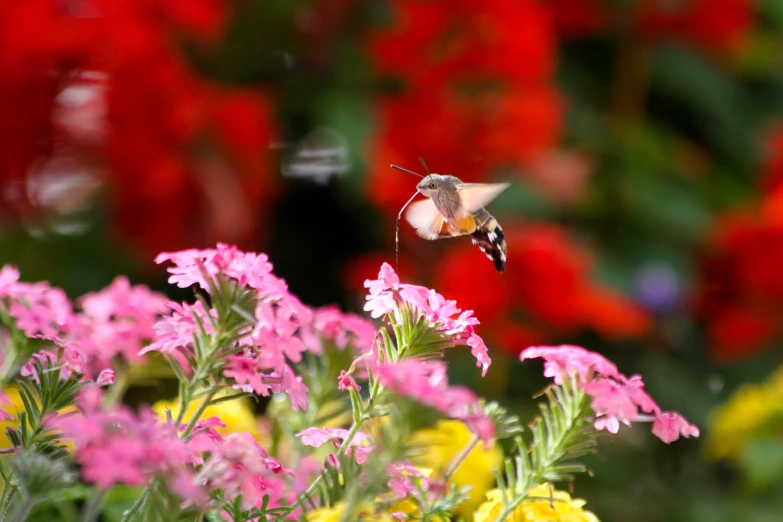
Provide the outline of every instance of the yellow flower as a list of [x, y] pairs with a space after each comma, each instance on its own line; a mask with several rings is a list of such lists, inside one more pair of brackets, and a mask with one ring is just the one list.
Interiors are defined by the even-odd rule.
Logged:
[[16, 428], [20, 425], [17, 419], [17, 412], [24, 412], [25, 410], [24, 404], [18, 391], [16, 388], [6, 388], [5, 392], [12, 403], [2, 408], [7, 412], [14, 417], [12, 420], [4, 421], [0, 422], [0, 433], [3, 433], [0, 437], [0, 449], [7, 449], [11, 448], [11, 443], [8, 437], [6, 427]]
[[706, 447], [707, 457], [714, 460], [726, 458], [737, 459], [751, 441], [763, 435], [765, 430], [771, 428], [783, 433], [783, 424], [780, 420], [783, 416], [783, 366], [772, 375], [768, 382], [744, 386], [737, 390], [728, 401], [714, 411], [710, 420], [710, 435]]
[[[227, 426], [223, 428], [217, 428], [218, 432], [224, 435], [239, 432], [248, 432], [259, 440], [261, 434], [259, 423], [254, 415], [251, 402], [245, 398], [238, 398], [208, 406], [201, 415], [201, 419], [207, 419], [211, 417], [218, 417]], [[179, 413], [180, 402], [178, 398], [168, 401], [158, 401], [153, 406], [154, 412], [162, 419], [166, 418], [166, 408], [170, 409], [172, 415], [175, 420]], [[189, 404], [182, 423], [190, 422], [201, 401], [197, 399]]]
[[[568, 493], [552, 489], [548, 484], [543, 484], [531, 489], [528, 493], [531, 498], [522, 502], [512, 513], [507, 516], [504, 522], [599, 522], [598, 518], [591, 512], [582, 509], [586, 501], [579, 499], [572, 499]], [[474, 515], [474, 522], [492, 522], [502, 513], [501, 491], [496, 488], [487, 493], [488, 500], [481, 505]]]
[[[439, 420], [434, 428], [421, 430], [413, 434], [411, 443], [422, 446], [424, 450], [422, 454], [412, 459], [412, 464], [418, 468], [428, 468], [433, 470], [432, 478], [442, 476], [453, 461], [471, 441], [473, 436], [463, 422], [452, 420]], [[468, 456], [453, 476], [449, 484], [456, 484], [457, 488], [472, 487], [467, 494], [469, 498], [457, 507], [456, 511], [469, 522], [475, 509], [484, 499], [486, 493], [494, 484], [493, 468], [500, 468], [502, 456], [498, 447], [486, 452], [480, 443]]]
[[[10, 404], [2, 408], [14, 418], [11, 420], [0, 422], [0, 433], [3, 433], [0, 437], [0, 449], [7, 449], [11, 448], [11, 443], [8, 437], [6, 427], [16, 428], [19, 427], [18, 412], [25, 412], [25, 407], [20, 394], [16, 387], [9, 387], [4, 390], [10, 400]], [[60, 441], [72, 452], [74, 449], [73, 441], [70, 439], [64, 439]], [[67, 406], [57, 412], [62, 414], [76, 410], [76, 406]]]
[[[421, 513], [418, 506], [410, 499], [406, 499], [393, 504], [388, 510], [389, 513], [402, 513], [411, 516], [420, 518]], [[430, 517], [431, 522], [445, 522], [449, 519], [439, 516]]]
[[[308, 512], [305, 518], [307, 522], [340, 522], [346, 507], [344, 502], [340, 501], [333, 506], [321, 508]], [[373, 522], [396, 522], [396, 519], [385, 513], [376, 514], [371, 505], [365, 504], [354, 508], [350, 521]]]

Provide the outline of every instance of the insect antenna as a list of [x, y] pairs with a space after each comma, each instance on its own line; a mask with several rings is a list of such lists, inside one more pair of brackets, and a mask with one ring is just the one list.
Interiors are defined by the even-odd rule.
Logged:
[[413, 200], [418, 194], [417, 190], [405, 204], [402, 208], [398, 214], [396, 221], [395, 236], [395, 270], [399, 275], [399, 222], [402, 215], [404, 211], [407, 207]]
[[420, 157], [418, 158], [425, 171], [428, 174], [426, 175], [430, 175], [430, 172], [427, 166], [422, 157]]
[[408, 169], [395, 165], [392, 164], [391, 167], [398, 170], [415, 175], [416, 176], [422, 178], [424, 178], [424, 176]]

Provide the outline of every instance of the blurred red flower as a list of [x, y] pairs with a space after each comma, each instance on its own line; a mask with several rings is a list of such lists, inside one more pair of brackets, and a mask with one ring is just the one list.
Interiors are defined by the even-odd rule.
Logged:
[[[448, 299], [454, 299], [467, 309], [472, 309], [481, 323], [481, 334], [501, 349], [516, 356], [522, 348], [540, 342], [564, 337], [584, 329], [590, 329], [608, 338], [623, 338], [643, 336], [651, 330], [651, 317], [633, 301], [620, 293], [591, 281], [592, 263], [587, 252], [573, 245], [564, 229], [554, 225], [526, 225], [506, 223], [504, 228], [509, 246], [508, 263], [505, 273], [498, 274], [482, 253], [466, 239], [454, 239], [427, 268], [423, 279], [432, 278], [432, 285]], [[350, 270], [353, 290], [362, 291], [358, 278], [361, 267], [377, 265], [377, 257], [358, 261]], [[417, 274], [407, 282], [418, 282], [422, 274]]]
[[766, 189], [759, 202], [754, 202], [752, 209], [737, 211], [725, 215], [718, 221], [709, 253], [705, 258], [699, 298], [697, 305], [698, 312], [707, 322], [714, 355], [720, 360], [731, 360], [751, 355], [767, 347], [768, 343], [783, 332], [780, 325], [780, 318], [783, 314], [783, 271], [779, 270], [783, 262], [783, 187], [780, 182], [783, 171], [783, 131], [777, 129], [768, 140], [770, 150], [762, 184]]
[[510, 2], [495, 0], [481, 2], [477, 0], [437, 1], [402, 0], [389, 3], [393, 24], [372, 33], [369, 40], [370, 58], [376, 70], [401, 82], [399, 88], [378, 98], [378, 132], [370, 148], [370, 174], [366, 190], [370, 199], [390, 211], [396, 211], [412, 193], [413, 185], [410, 180], [388, 170], [390, 162], [416, 169], [415, 158], [422, 156], [435, 172], [455, 174], [467, 181], [483, 181], [501, 166], [523, 166], [540, 152], [553, 146], [559, 136], [563, 109], [560, 97], [552, 84], [556, 60], [556, 42], [548, 11], [541, 3], [531, 0]]
[[608, 31], [619, 32], [623, 30], [622, 24], [633, 28], [649, 39], [659, 40], [663, 39], [678, 40], [700, 47], [705, 51], [730, 52], [740, 49], [746, 42], [747, 38], [755, 23], [755, 13], [751, 0], [640, 0], [630, 3], [619, 3], [606, 0], [553, 0], [550, 4], [558, 33], [566, 38], [578, 38], [591, 36]]
[[47, 211], [29, 198], [25, 185], [41, 163], [62, 152], [81, 155], [83, 162], [106, 182], [117, 227], [148, 255], [162, 250], [221, 240], [240, 242], [258, 232], [251, 210], [270, 193], [269, 142], [274, 134], [273, 115], [264, 93], [218, 87], [191, 69], [180, 46], [184, 39], [198, 48], [218, 41], [231, 13], [225, 0], [89, 0], [77, 2], [54, 0], [0, 1], [0, 108], [6, 120], [0, 132], [0, 181], [11, 212]]
[[637, 26], [645, 34], [651, 37], [679, 39], [707, 50], [732, 52], [740, 48], [746, 43], [746, 39], [755, 22], [755, 16], [752, 3], [748, 0], [691, 0], [676, 2], [669, 0], [640, 0], [637, 15]]
[[609, 27], [611, 20], [611, 14], [603, 0], [552, 0], [550, 4], [552, 11], [553, 20], [559, 34], [566, 38], [579, 38], [591, 36], [604, 31]]

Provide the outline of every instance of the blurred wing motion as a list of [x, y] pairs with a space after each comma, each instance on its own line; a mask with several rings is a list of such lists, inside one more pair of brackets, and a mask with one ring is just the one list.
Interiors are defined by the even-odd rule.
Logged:
[[424, 239], [433, 240], [438, 239], [445, 223], [445, 219], [438, 211], [431, 199], [428, 198], [417, 202], [410, 205], [405, 217], [409, 224], [415, 228], [418, 235]]
[[435, 240], [448, 235], [457, 236], [470, 234], [472, 241], [492, 262], [498, 272], [504, 272], [507, 258], [507, 246], [504, 232], [497, 220], [483, 208], [511, 184], [458, 184], [456, 188], [459, 199], [459, 209], [451, 223], [439, 212], [433, 201], [429, 198], [412, 203], [405, 214], [406, 219], [421, 238]]
[[464, 183], [456, 186], [457, 191], [460, 201], [460, 207], [465, 210], [469, 215], [486, 206], [504, 190], [510, 186], [510, 183], [490, 184], [482, 184]]

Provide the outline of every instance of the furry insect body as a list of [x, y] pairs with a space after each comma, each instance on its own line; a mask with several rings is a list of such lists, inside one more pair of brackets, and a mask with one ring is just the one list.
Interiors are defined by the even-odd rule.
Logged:
[[499, 273], [503, 273], [505, 269], [507, 249], [506, 241], [504, 231], [495, 218], [484, 209], [482, 209], [473, 215], [477, 225], [476, 229], [471, 235], [472, 243], [477, 245], [484, 254], [492, 261], [494, 266]]
[[507, 247], [504, 233], [497, 221], [484, 207], [510, 185], [506, 184], [473, 184], [465, 183], [453, 176], [434, 174], [428, 174], [417, 186], [417, 191], [428, 198], [411, 204], [405, 216], [407, 221], [415, 228], [419, 236], [429, 240], [466, 235], [470, 235], [472, 239], [493, 263], [498, 272], [503, 272], [505, 268]]

